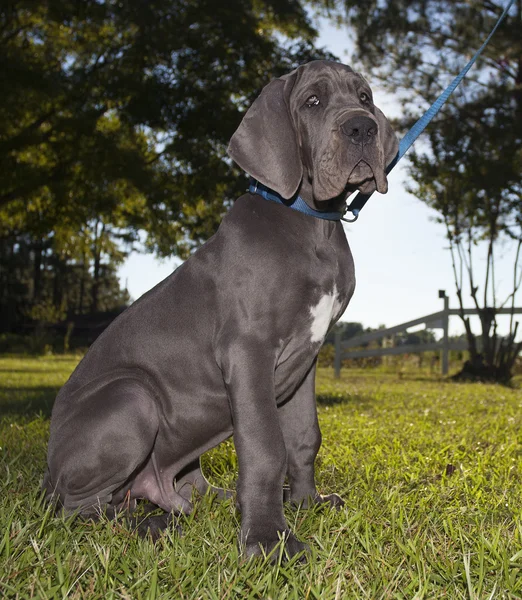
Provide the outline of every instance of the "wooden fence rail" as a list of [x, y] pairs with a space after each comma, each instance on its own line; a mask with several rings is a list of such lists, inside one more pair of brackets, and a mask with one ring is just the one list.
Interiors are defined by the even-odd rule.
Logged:
[[[478, 309], [449, 309], [449, 299], [442, 290], [438, 292], [440, 298], [444, 299], [444, 310], [406, 322], [396, 326], [367, 333], [343, 341], [341, 332], [335, 332], [335, 357], [334, 362], [335, 376], [339, 378], [343, 359], [360, 358], [413, 353], [420, 353], [430, 351], [440, 351], [442, 359], [441, 364], [442, 374], [447, 375], [449, 368], [449, 350], [466, 350], [468, 346], [466, 340], [449, 341], [449, 317], [463, 314], [467, 316], [480, 314]], [[443, 335], [440, 341], [425, 344], [403, 345], [392, 347], [368, 348], [360, 349], [363, 345], [376, 340], [393, 336], [398, 333], [403, 333], [413, 327], [424, 324], [426, 329], [443, 329]], [[522, 308], [506, 309], [495, 309], [495, 314], [500, 315], [522, 314]], [[349, 348], [356, 348], [354, 351]]]

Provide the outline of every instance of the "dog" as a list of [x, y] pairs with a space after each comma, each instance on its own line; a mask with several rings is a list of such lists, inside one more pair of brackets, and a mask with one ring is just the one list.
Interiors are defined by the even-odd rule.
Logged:
[[329, 61], [313, 61], [268, 84], [250, 107], [230, 141], [228, 155], [254, 179], [250, 191], [236, 200], [215, 234], [180, 267], [121, 314], [97, 339], [57, 396], [52, 413], [45, 488], [67, 512], [89, 516], [101, 511], [115, 511], [141, 497], [165, 511], [164, 517], [149, 517], [150, 530], [167, 526], [169, 515], [191, 512], [194, 491], [228, 497], [227, 491], [209, 486], [200, 469], [200, 455], [233, 435], [238, 460], [237, 505], [241, 514], [240, 545], [247, 556], [269, 552], [284, 538], [289, 557], [308, 549], [289, 529], [283, 514], [283, 486], [287, 479], [289, 501], [306, 506], [317, 503], [344, 504], [337, 494], [321, 496], [315, 486], [314, 462], [321, 443], [314, 393], [316, 358], [327, 332], [345, 310], [355, 288], [354, 264], [340, 219], [347, 196], [356, 190], [387, 192], [386, 168], [397, 155], [398, 143], [388, 120], [373, 102], [371, 89], [363, 77], [347, 66]]

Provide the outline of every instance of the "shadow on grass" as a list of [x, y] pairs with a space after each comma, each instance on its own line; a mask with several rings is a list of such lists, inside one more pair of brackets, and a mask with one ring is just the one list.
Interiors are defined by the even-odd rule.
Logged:
[[401, 382], [405, 383], [412, 382], [418, 382], [439, 384], [443, 384], [452, 383], [450, 379], [451, 378], [439, 376], [428, 376], [411, 374], [401, 375], [396, 375], [394, 379], [395, 382]]
[[338, 393], [318, 393], [316, 396], [316, 402], [322, 406], [330, 406], [344, 404], [349, 405], [369, 406], [372, 402], [372, 398], [369, 396], [353, 395]]
[[39, 357], [43, 360], [50, 360], [54, 363], [59, 362], [66, 362], [79, 361], [84, 355], [84, 353], [82, 353], [77, 355], [73, 354], [65, 355], [66, 356], [61, 356], [54, 354], [48, 357]]
[[44, 373], [48, 370], [44, 364], [41, 369], [31, 369], [27, 368], [21, 369], [16, 369], [0, 367], [0, 373], [17, 374], [40, 374]]
[[41, 414], [46, 418], [50, 417], [55, 398], [60, 388], [59, 386], [16, 388], [16, 389], [0, 386], [0, 417], [8, 415], [21, 416], [37, 416]]

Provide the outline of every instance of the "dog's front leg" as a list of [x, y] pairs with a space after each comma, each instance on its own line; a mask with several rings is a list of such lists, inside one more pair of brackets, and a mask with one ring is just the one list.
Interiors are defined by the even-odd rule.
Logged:
[[322, 496], [317, 492], [315, 480], [314, 466], [316, 457], [321, 444], [321, 434], [317, 416], [317, 412], [315, 396], [315, 379], [316, 365], [315, 361], [305, 379], [292, 397], [286, 403], [279, 407], [278, 411], [287, 454], [287, 472], [290, 489], [287, 499], [294, 503], [307, 506], [311, 503], [329, 503], [333, 506], [340, 507], [345, 503], [337, 494]]
[[286, 449], [279, 421], [274, 388], [275, 353], [266, 348], [266, 344], [247, 343], [238, 341], [228, 351], [222, 366], [232, 410], [234, 429], [234, 439], [239, 465], [239, 476], [237, 484], [238, 503], [241, 511], [241, 528], [240, 541], [247, 555], [259, 555], [264, 551], [268, 553], [284, 538], [286, 553], [291, 556], [308, 548], [290, 532], [283, 514], [282, 488], [286, 470]]

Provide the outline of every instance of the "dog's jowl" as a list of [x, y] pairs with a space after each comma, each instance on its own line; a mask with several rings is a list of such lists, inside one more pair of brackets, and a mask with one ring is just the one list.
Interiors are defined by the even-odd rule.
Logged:
[[[87, 515], [133, 507], [136, 498], [144, 498], [170, 514], [191, 512], [194, 490], [201, 494], [210, 489], [198, 466], [201, 454], [233, 435], [239, 462], [237, 502], [241, 512], [241, 545], [248, 556], [271, 550], [283, 535], [288, 555], [307, 549], [290, 531], [283, 515], [283, 483], [287, 480], [291, 502], [343, 504], [338, 495], [320, 496], [314, 482], [314, 461], [321, 441], [314, 396], [315, 361], [326, 332], [345, 309], [355, 288], [354, 265], [339, 217], [348, 195], [356, 190], [387, 192], [386, 167], [397, 154], [398, 144], [387, 119], [374, 104], [368, 83], [349, 67], [328, 61], [313, 61], [268, 84], [246, 114], [230, 142], [229, 154], [255, 181], [249, 192], [237, 199], [215, 235], [184, 264], [120, 315], [98, 338], [59, 393], [53, 409], [45, 486], [66, 511]], [[224, 490], [210, 488], [223, 497]]]

